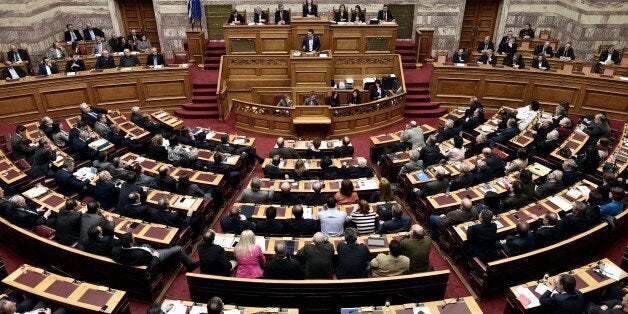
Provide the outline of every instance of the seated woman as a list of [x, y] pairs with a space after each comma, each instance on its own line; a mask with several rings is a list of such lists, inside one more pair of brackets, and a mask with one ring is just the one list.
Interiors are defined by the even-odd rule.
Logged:
[[293, 107], [293, 102], [289, 94], [287, 93], [282, 96], [284, 97], [280, 99], [276, 105], [276, 106], [283, 107], [289, 107], [289, 108]]
[[348, 218], [351, 221], [355, 224], [359, 234], [364, 235], [373, 234], [378, 229], [377, 222], [377, 214], [370, 209], [369, 203], [365, 200], [360, 200], [359, 204], [355, 205], [354, 209]]
[[624, 205], [625, 192], [622, 188], [618, 187], [612, 187], [610, 193], [611, 202], [600, 206], [600, 215], [610, 215], [615, 216], [623, 211]]
[[341, 4], [339, 7], [338, 12], [336, 12], [335, 17], [335, 21], [338, 22], [348, 22], [349, 20], [348, 11], [347, 13], [346, 8], [344, 4]]
[[260, 278], [263, 276], [263, 272], [262, 268], [266, 262], [266, 260], [261, 248], [256, 243], [255, 234], [250, 230], [245, 230], [240, 234], [240, 239], [234, 249], [234, 253], [237, 263], [237, 267], [235, 275], [236, 277], [247, 278]]
[[528, 164], [528, 156], [527, 152], [525, 148], [519, 148], [517, 152], [517, 158], [507, 164], [505, 170], [506, 173], [509, 173], [524, 169]]
[[340, 190], [336, 193], [335, 193], [334, 197], [338, 205], [353, 204], [357, 203], [359, 199], [357, 194], [354, 190], [354, 186], [351, 180], [347, 179], [344, 179], [341, 184]]
[[351, 15], [351, 22], [358, 23], [364, 23], [366, 22], [365, 17], [365, 13], [364, 13], [359, 5], [356, 5], [354, 10]]
[[237, 9], [233, 9], [227, 21], [227, 24], [244, 24], [245, 22], [245, 20], [242, 15], [239, 14]]
[[69, 143], [69, 134], [61, 129], [61, 125], [59, 121], [54, 121], [52, 127], [52, 139], [54, 143], [56, 146], [61, 148], [63, 147], [67, 147]]
[[349, 104], [359, 104], [361, 103], [361, 99], [360, 92], [358, 89], [354, 89], [351, 94], [348, 101]]
[[337, 91], [333, 91], [331, 96], [326, 98], [325, 102], [327, 103], [325, 104], [331, 107], [339, 107], [340, 105], [339, 93]]
[[75, 55], [80, 55], [78, 56], [86, 55], [86, 48], [82, 45], [78, 43], [80, 42], [74, 41], [73, 43], [72, 41], [71, 51], [69, 51], [70, 58], [71, 57]]
[[457, 135], [453, 137], [454, 147], [450, 149], [445, 149], [442, 143], [439, 147], [442, 155], [450, 162], [455, 161], [460, 161], [464, 159], [466, 150], [463, 145], [464, 141], [462, 137]]
[[151, 41], [147, 39], [146, 35], [142, 34], [139, 40], [138, 39], [136, 43], [138, 51], [149, 51], [152, 47]]
[[315, 4], [313, 4], [313, 0], [306, 0], [306, 2], [303, 6], [303, 10], [302, 17], [318, 17], [317, 5]]
[[306, 158], [309, 159], [319, 159], [323, 157], [324, 157], [324, 152], [320, 150], [320, 145], [321, 147], [322, 141], [318, 138], [314, 138], [308, 148], [306, 152]]
[[305, 180], [309, 180], [312, 178], [311, 177], [308, 170], [305, 166], [305, 162], [302, 159], [298, 159], [295, 163], [295, 167], [294, 171], [295, 173], [293, 177], [295, 181]]

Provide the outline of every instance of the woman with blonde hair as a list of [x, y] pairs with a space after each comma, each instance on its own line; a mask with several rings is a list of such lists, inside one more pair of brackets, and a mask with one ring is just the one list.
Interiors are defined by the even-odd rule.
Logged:
[[298, 159], [295, 163], [294, 171], [295, 171], [294, 179], [295, 181], [304, 180], [309, 180], [310, 176], [308, 171], [305, 165], [305, 161], [301, 159]]
[[249, 278], [261, 278], [263, 274], [262, 266], [265, 264], [266, 260], [261, 248], [255, 242], [255, 234], [250, 230], [246, 230], [241, 233], [239, 242], [234, 249], [234, 253], [237, 263], [236, 277]]
[[372, 203], [375, 202], [389, 202], [393, 201], [393, 194], [391, 184], [389, 180], [385, 178], [381, 178], [380, 181], [379, 186], [379, 190], [373, 193], [368, 201]]

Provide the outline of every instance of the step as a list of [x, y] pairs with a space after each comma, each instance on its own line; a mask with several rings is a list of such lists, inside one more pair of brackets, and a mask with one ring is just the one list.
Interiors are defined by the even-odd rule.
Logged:
[[448, 112], [445, 108], [436, 108], [438, 109], [420, 110], [405, 110], [404, 112], [404, 116], [408, 118], [419, 118], [417, 117], [426, 118], [436, 118], [441, 116]]
[[219, 70], [220, 66], [220, 64], [208, 64], [206, 63], [204, 67], [205, 70]]
[[430, 102], [416, 102], [406, 101], [406, 105], [405, 106], [406, 110], [410, 110], [427, 109], [434, 109], [439, 107], [439, 104]]
[[192, 99], [192, 102], [197, 104], [200, 103], [216, 103], [217, 99], [217, 95], [202, 95], [200, 96], [194, 95]]
[[416, 64], [414, 63], [402, 63], [403, 69], [416, 69]]
[[193, 88], [193, 96], [207, 96], [216, 95], [217, 90], [215, 89], [217, 88]]
[[414, 63], [416, 62], [416, 58], [412, 55], [408, 56], [402, 55], [401, 58], [403, 63]]
[[218, 106], [216, 103], [212, 104], [188, 103], [182, 105], [182, 109], [184, 109], [190, 111], [208, 111], [217, 110]]
[[398, 40], [395, 42], [395, 46], [398, 47], [414, 47], [414, 43], [412, 41], [408, 40]]
[[210, 118], [218, 118], [219, 114], [218, 110], [196, 111], [190, 111], [183, 109], [175, 109], [174, 112], [175, 115], [181, 118], [188, 119]]
[[206, 50], [205, 55], [205, 57], [219, 57], [226, 54], [226, 51], [222, 50]]
[[214, 91], [217, 87], [217, 82], [208, 81], [207, 83], [194, 83], [192, 84], [192, 88], [195, 90], [203, 90], [214, 89]]
[[408, 93], [406, 96], [406, 102], [412, 102], [410, 101], [419, 102], [429, 102], [430, 100], [430, 95], [428, 94], [412, 94]]
[[206, 44], [206, 48], [208, 49], [215, 48], [220, 48], [225, 49], [226, 46], [224, 41], [215, 41], [211, 42], [209, 40]]
[[206, 64], [209, 63], [213, 63], [220, 64], [221, 58], [219, 57], [205, 57], [204, 60]]
[[418, 83], [422, 85], [418, 85], [417, 83], [410, 84], [406, 83], [406, 90], [408, 94], [429, 94], [429, 84], [427, 83]]

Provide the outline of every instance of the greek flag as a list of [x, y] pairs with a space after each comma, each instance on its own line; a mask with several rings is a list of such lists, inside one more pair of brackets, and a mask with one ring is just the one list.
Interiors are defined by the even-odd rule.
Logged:
[[188, 17], [191, 24], [195, 21], [200, 21], [201, 19], [201, 5], [200, 0], [188, 0], [188, 6], [187, 4], [188, 12]]

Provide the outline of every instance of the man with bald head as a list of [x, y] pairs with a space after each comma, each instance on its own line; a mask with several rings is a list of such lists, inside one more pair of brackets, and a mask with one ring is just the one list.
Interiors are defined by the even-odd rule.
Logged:
[[293, 205], [292, 212], [293, 218], [289, 219], [284, 225], [284, 232], [291, 235], [295, 237], [310, 236], [319, 231], [318, 221], [310, 218], [304, 218], [304, 210], [302, 205]]
[[558, 221], [558, 217], [554, 212], [549, 212], [541, 219], [543, 224], [532, 233], [534, 242], [536, 248], [540, 248], [545, 247], [551, 245], [560, 241], [561, 237], [561, 233], [557, 225]]
[[273, 155], [270, 163], [267, 164], [263, 169], [264, 177], [271, 179], [281, 179], [285, 178], [285, 174], [286, 174], [284, 170], [280, 169], [281, 159], [282, 158], [278, 155]]
[[534, 239], [532, 234], [529, 230], [529, 224], [524, 221], [518, 221], [516, 225], [516, 235], [508, 235], [505, 240], [501, 240], [501, 246], [504, 252], [509, 256], [514, 256], [526, 253], [534, 249]]
[[321, 231], [314, 234], [312, 239], [312, 243], [306, 245], [297, 252], [297, 257], [301, 263], [305, 265], [305, 274], [306, 279], [333, 279], [333, 262], [334, 248], [332, 244], [328, 242], [326, 237]]
[[353, 157], [354, 151], [354, 147], [350, 145], [351, 141], [349, 137], [345, 136], [342, 141], [342, 145], [334, 148], [334, 158], [340, 158]]
[[406, 126], [406, 130], [404, 131], [408, 136], [408, 140], [412, 145], [412, 149], [417, 150], [418, 150], [422, 149], [425, 145], [424, 135], [423, 132], [422, 127], [418, 126], [417, 122], [413, 120]]
[[285, 147], [285, 142], [283, 137], [278, 137], [276, 143], [276, 147], [270, 150], [269, 157], [274, 157], [272, 156], [278, 155], [283, 159], [297, 159], [301, 158], [294, 148], [289, 147]]
[[241, 234], [245, 230], [255, 230], [255, 224], [252, 222], [247, 220], [245, 216], [240, 213], [240, 208], [233, 206], [230, 210], [228, 215], [220, 219], [221, 230], [225, 233], [232, 233], [237, 235]]
[[295, 205], [300, 203], [299, 197], [295, 194], [291, 192], [291, 182], [282, 182], [280, 186], [280, 191], [274, 194], [272, 198], [272, 203], [282, 205]]
[[123, 56], [120, 57], [120, 59], [119, 63], [120, 67], [132, 67], [139, 66], [140, 62], [136, 55], [132, 55], [130, 49], [124, 49], [123, 52]]
[[110, 55], [108, 50], [104, 50], [101, 52], [101, 56], [98, 57], [96, 61], [95, 68], [96, 69], [104, 69], [115, 68], [116, 66], [114, 59]]
[[328, 196], [322, 193], [323, 183], [319, 181], [316, 181], [312, 183], [312, 187], [313, 193], [309, 193], [305, 196], [303, 200], [303, 204], [309, 206], [320, 206], [326, 203], [328, 198]]
[[445, 192], [449, 186], [449, 176], [443, 168], [438, 168], [436, 172], [435, 179], [425, 184], [425, 186], [421, 189], [415, 189], [415, 191], [419, 197], [425, 197], [436, 194]]
[[429, 218], [429, 229], [430, 235], [432, 239], [439, 239], [439, 229], [442, 227], [447, 227], [456, 225], [465, 222], [477, 219], [478, 218], [478, 214], [477, 210], [473, 207], [471, 200], [467, 197], [462, 199], [461, 206], [459, 209], [453, 210], [445, 214], [438, 215], [432, 214]]
[[272, 199], [274, 192], [272, 188], [269, 190], [261, 190], [262, 182], [260, 178], [254, 177], [251, 181], [250, 188], [244, 190], [239, 196], [235, 202], [242, 203], [267, 203]]
[[201, 273], [222, 276], [230, 276], [232, 271], [237, 264], [235, 261], [230, 261], [227, 257], [224, 248], [214, 243], [216, 233], [210, 228], [203, 236], [203, 242], [198, 246], [199, 264]]
[[345, 178], [353, 179], [362, 178], [373, 178], [373, 172], [371, 168], [367, 166], [367, 160], [363, 157], [357, 157], [357, 166], [349, 166], [348, 168], [346, 162], [343, 163], [341, 170]]
[[299, 262], [295, 261], [290, 258], [293, 252], [287, 252], [286, 241], [276, 241], [274, 249], [275, 251], [275, 259], [268, 261], [265, 266], [263, 278], [268, 279], [298, 280], [301, 280], [305, 278], [305, 274]]
[[177, 181], [170, 174], [170, 167], [166, 165], [163, 165], [159, 168], [158, 173], [155, 177], [155, 181], [157, 189], [164, 191], [175, 192], [176, 190]]
[[422, 226], [418, 224], [414, 224], [411, 228], [407, 235], [403, 237], [400, 241], [402, 249], [402, 254], [410, 259], [410, 265], [409, 269], [410, 273], [415, 273], [429, 271], [431, 268], [429, 257], [431, 245], [431, 239], [425, 235], [425, 231]]
[[146, 65], [155, 67], [156, 66], [164, 66], [166, 65], [162, 55], [158, 53], [158, 52], [157, 48], [153, 47], [152, 49], [151, 47], [151, 53], [147, 57]]

